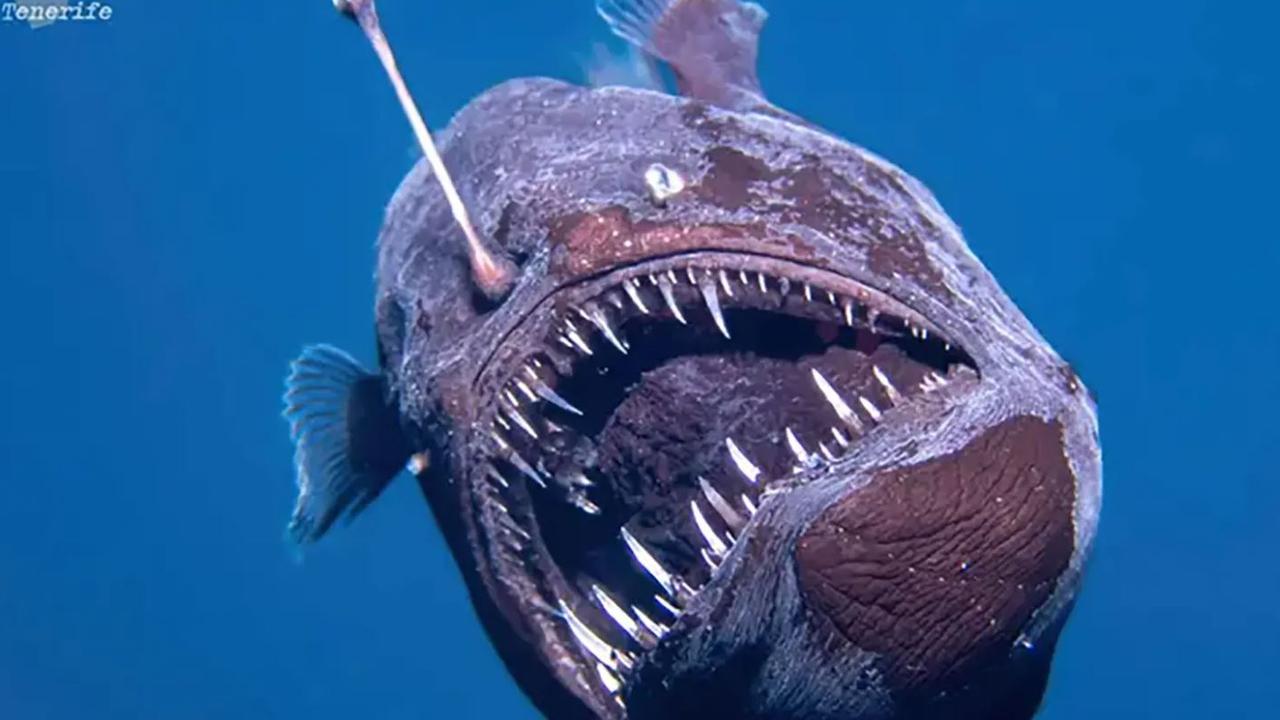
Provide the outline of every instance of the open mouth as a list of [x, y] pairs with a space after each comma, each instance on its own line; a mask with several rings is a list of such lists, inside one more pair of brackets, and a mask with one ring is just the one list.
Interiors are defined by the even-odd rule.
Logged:
[[916, 398], [977, 375], [971, 358], [916, 312], [889, 297], [833, 273], [771, 258], [707, 254], [658, 261], [619, 272], [587, 291], [566, 290], [553, 297], [553, 317], [547, 337], [515, 363], [485, 422], [488, 436], [484, 514], [499, 554], [524, 570], [523, 579], [561, 623], [558, 632], [595, 688], [619, 702], [639, 658], [657, 645], [752, 527], [753, 518], [769, 496], [839, 464], [867, 435], [909, 409]]

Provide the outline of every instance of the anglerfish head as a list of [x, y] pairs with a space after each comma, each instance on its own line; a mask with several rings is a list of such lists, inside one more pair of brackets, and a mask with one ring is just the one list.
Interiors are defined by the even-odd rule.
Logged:
[[[582, 88], [548, 80], [519, 80], [493, 89], [466, 106], [442, 136], [442, 154], [489, 250], [511, 264], [512, 280], [498, 292], [478, 285], [449, 201], [424, 162], [409, 174], [391, 203], [379, 245], [377, 320], [381, 368], [367, 375], [348, 366], [340, 419], [343, 453], [306, 452], [306, 421], [298, 420], [304, 493], [295, 527], [305, 540], [371, 500], [408, 456], [472, 592], [478, 614], [516, 679], [548, 716], [620, 718], [1026, 718], [1038, 707], [1055, 641], [1077, 589], [1096, 523], [1101, 488], [1095, 409], [1084, 386], [1013, 306], [924, 187], [891, 164], [768, 105], [754, 80], [755, 43], [763, 11], [731, 0], [603, 4], [614, 27], [676, 70], [684, 96], [622, 88]], [[344, 359], [313, 354], [300, 362], [292, 397], [307, 397], [307, 377], [335, 377]], [[608, 10], [617, 5], [649, 13], [644, 24]]]

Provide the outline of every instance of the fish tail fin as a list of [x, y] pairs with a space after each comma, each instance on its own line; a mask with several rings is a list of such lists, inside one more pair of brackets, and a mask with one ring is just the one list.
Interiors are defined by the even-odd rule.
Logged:
[[671, 66], [682, 94], [734, 109], [758, 106], [764, 101], [756, 70], [759, 38], [767, 13], [759, 4], [738, 0], [596, 0], [596, 9], [615, 34]]
[[298, 496], [288, 528], [290, 539], [299, 544], [317, 541], [341, 517], [353, 518], [380, 494], [404, 466], [412, 451], [399, 423], [398, 413], [387, 397], [382, 376], [368, 372], [346, 352], [329, 345], [307, 346], [293, 362], [285, 384], [283, 417], [287, 420], [295, 447], [294, 459]]

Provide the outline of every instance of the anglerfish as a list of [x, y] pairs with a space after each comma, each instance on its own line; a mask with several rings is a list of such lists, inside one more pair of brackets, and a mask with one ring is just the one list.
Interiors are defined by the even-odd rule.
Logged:
[[598, 0], [597, 9], [612, 29], [670, 78], [675, 90], [583, 86], [542, 78], [512, 79], [476, 97], [432, 140], [401, 77], [370, 0], [337, 0], [373, 43], [425, 152], [391, 198], [377, 242], [376, 370], [332, 346], [309, 346], [293, 364], [285, 393], [300, 491], [288, 531], [297, 543], [311, 543], [367, 506], [406, 468], [421, 487], [489, 638], [522, 691], [549, 718], [847, 720], [1030, 718], [1041, 703], [1056, 643], [1079, 589], [1101, 509], [1101, 467], [1096, 405], [1085, 385], [1008, 298], [929, 191], [897, 166], [768, 102], [757, 78], [757, 56], [764, 9], [740, 0]]

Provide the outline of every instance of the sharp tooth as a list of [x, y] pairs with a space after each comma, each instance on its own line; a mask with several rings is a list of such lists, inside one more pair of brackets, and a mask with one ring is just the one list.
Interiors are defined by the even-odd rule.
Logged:
[[739, 270], [739, 277], [740, 281], [744, 286], [749, 284], [748, 276], [745, 270]]
[[571, 320], [566, 320], [567, 328], [566, 333], [569, 339], [573, 344], [576, 347], [586, 355], [593, 355], [593, 351], [579, 332]]
[[734, 297], [733, 290], [726, 272], [724, 269], [719, 269], [718, 275], [721, 286], [728, 297]]
[[881, 411], [870, 401], [866, 397], [859, 396], [858, 400], [862, 407], [872, 419], [874, 421], [879, 422], [882, 417]]
[[812, 289], [809, 283], [803, 283], [803, 293], [805, 298], [807, 302], [812, 302]]
[[532, 539], [530, 534], [518, 525], [515, 520], [508, 515], [505, 514], [500, 516], [500, 521], [505, 528], [515, 533], [522, 538], [527, 541]]
[[838, 429], [832, 426], [831, 431], [837, 443], [843, 448], [847, 448], [851, 441]]
[[506, 459], [514, 465], [522, 474], [531, 479], [543, 488], [547, 487], [546, 483], [542, 477], [513, 449], [507, 454]]
[[502, 389], [502, 397], [513, 407], [519, 407], [519, 399], [508, 389]]
[[579, 492], [575, 492], [568, 495], [569, 502], [576, 507], [591, 515], [601, 515], [601, 509], [583, 494]]
[[608, 643], [595, 634], [592, 630], [575, 615], [562, 598], [559, 602], [560, 613], [566, 620], [574, 637], [592, 656], [612, 670], [617, 671], [621, 654]]
[[507, 412], [520, 428], [534, 439], [538, 439], [539, 435], [527, 418], [518, 410], [513, 408], [508, 408]]
[[618, 650], [618, 655], [619, 663], [625, 667], [628, 671], [634, 668], [637, 660], [636, 656], [625, 650]]
[[658, 286], [662, 296], [673, 316], [682, 324], [688, 324], [678, 305], [674, 296], [673, 283], [670, 277], [661, 275], [658, 279]]
[[713, 573], [718, 570], [720, 564], [712, 555], [707, 548], [701, 548], [700, 553], [701, 557], [709, 568]]
[[638, 283], [633, 279], [629, 279], [623, 282], [624, 290], [635, 306], [644, 314], [651, 314], [640, 295], [638, 289]]
[[676, 595], [676, 589], [672, 574], [664, 568], [658, 559], [633, 536], [624, 526], [621, 530], [621, 535], [629, 551], [640, 566], [670, 595]]
[[789, 448], [800, 464], [805, 467], [811, 466], [815, 461], [810, 453], [805, 449], [791, 428], [787, 427], [784, 432], [786, 442]]
[[598, 676], [603, 686], [612, 694], [618, 693], [622, 687], [622, 683], [619, 678], [602, 663], [597, 662], [596, 667]]
[[944, 377], [935, 372], [931, 372], [932, 377], [936, 385], [939, 387], [945, 386], [948, 382]]
[[504, 489], [510, 487], [509, 483], [503, 475], [490, 465], [487, 472], [488, 477]]
[[825, 292], [829, 303], [834, 306], [837, 304], [837, 300], [835, 294], [829, 290]]
[[504, 430], [511, 431], [511, 425], [501, 413], [502, 412], [495, 413], [495, 420]]
[[730, 527], [736, 531], [745, 525], [745, 521], [705, 478], [699, 476], [698, 480], [702, 491], [711, 505]]
[[625, 344], [616, 333], [603, 309], [593, 304], [588, 306], [586, 310], [583, 314], [586, 319], [594, 324], [605, 336], [614, 347], [624, 354], [628, 354], [628, 349]]
[[921, 327], [919, 335], [921, 340], [927, 340], [928, 336], [928, 327]]
[[689, 266], [686, 269], [686, 275], [691, 285], [697, 285], [698, 283], [695, 267]]
[[542, 381], [539, 379], [534, 381], [534, 390], [538, 396], [565, 411], [579, 416], [584, 415], [582, 411], [570, 403]]
[[839, 458], [827, 447], [823, 441], [819, 441], [818, 445], [821, 453], [828, 461], [833, 462]]
[[537, 473], [510, 445], [498, 432], [492, 431], [489, 435], [499, 449], [499, 456], [512, 464], [524, 474], [542, 487], [546, 487], [545, 482]]
[[657, 604], [669, 612], [674, 618], [679, 618], [683, 612], [677, 607], [667, 598], [659, 594], [654, 596], [654, 598]]
[[489, 436], [501, 452], [505, 454], [511, 451], [511, 447], [502, 434], [496, 431], [496, 429], [489, 432]]
[[741, 495], [741, 500], [748, 513], [753, 516], [758, 512], [758, 508], [755, 503], [751, 500], [750, 496], [745, 493]]
[[717, 534], [706, 519], [702, 512], [698, 503], [695, 500], [690, 502], [695, 524], [710, 548], [713, 554], [718, 557], [722, 557], [727, 553], [729, 548], [726, 544]]
[[780, 277], [778, 283], [779, 281], [779, 290], [780, 294], [784, 296], [788, 294], [791, 286], [791, 282], [789, 278], [784, 277]]
[[725, 338], [730, 338], [730, 334], [725, 323], [725, 320], [719, 303], [718, 292], [713, 281], [708, 278], [699, 283], [699, 288], [704, 298], [706, 304], [716, 325]]
[[623, 607], [597, 585], [592, 584], [591, 591], [596, 601], [609, 616], [629, 635], [640, 642], [640, 629], [635, 619], [631, 617]]
[[823, 396], [833, 408], [842, 421], [860, 431], [862, 430], [862, 423], [847, 403], [836, 390], [815, 367], [811, 372], [812, 378]]
[[538, 400], [538, 396], [534, 392], [530, 386], [523, 380], [518, 379], [514, 382], [517, 388], [528, 400], [535, 402]]
[[854, 325], [854, 319], [853, 315], [854, 305], [851, 299], [845, 298], [841, 304], [846, 324], [851, 327]]
[[757, 282], [761, 292], [766, 294], [768, 291], [766, 278], [762, 273], [758, 272], [757, 275]]
[[569, 484], [581, 487], [594, 487], [596, 483], [586, 476], [582, 471], [578, 470], [571, 473], [568, 478]]
[[632, 611], [635, 616], [644, 627], [657, 638], [660, 639], [669, 631], [668, 627], [652, 619], [638, 607], [632, 605]]
[[727, 438], [725, 441], [733, 461], [738, 470], [743, 474], [750, 483], [757, 483], [762, 471], [745, 455], [732, 438]]
[[897, 404], [902, 398], [901, 394], [892, 383], [886, 374], [877, 366], [873, 364], [872, 369], [873, 375], [885, 390], [891, 404]]

